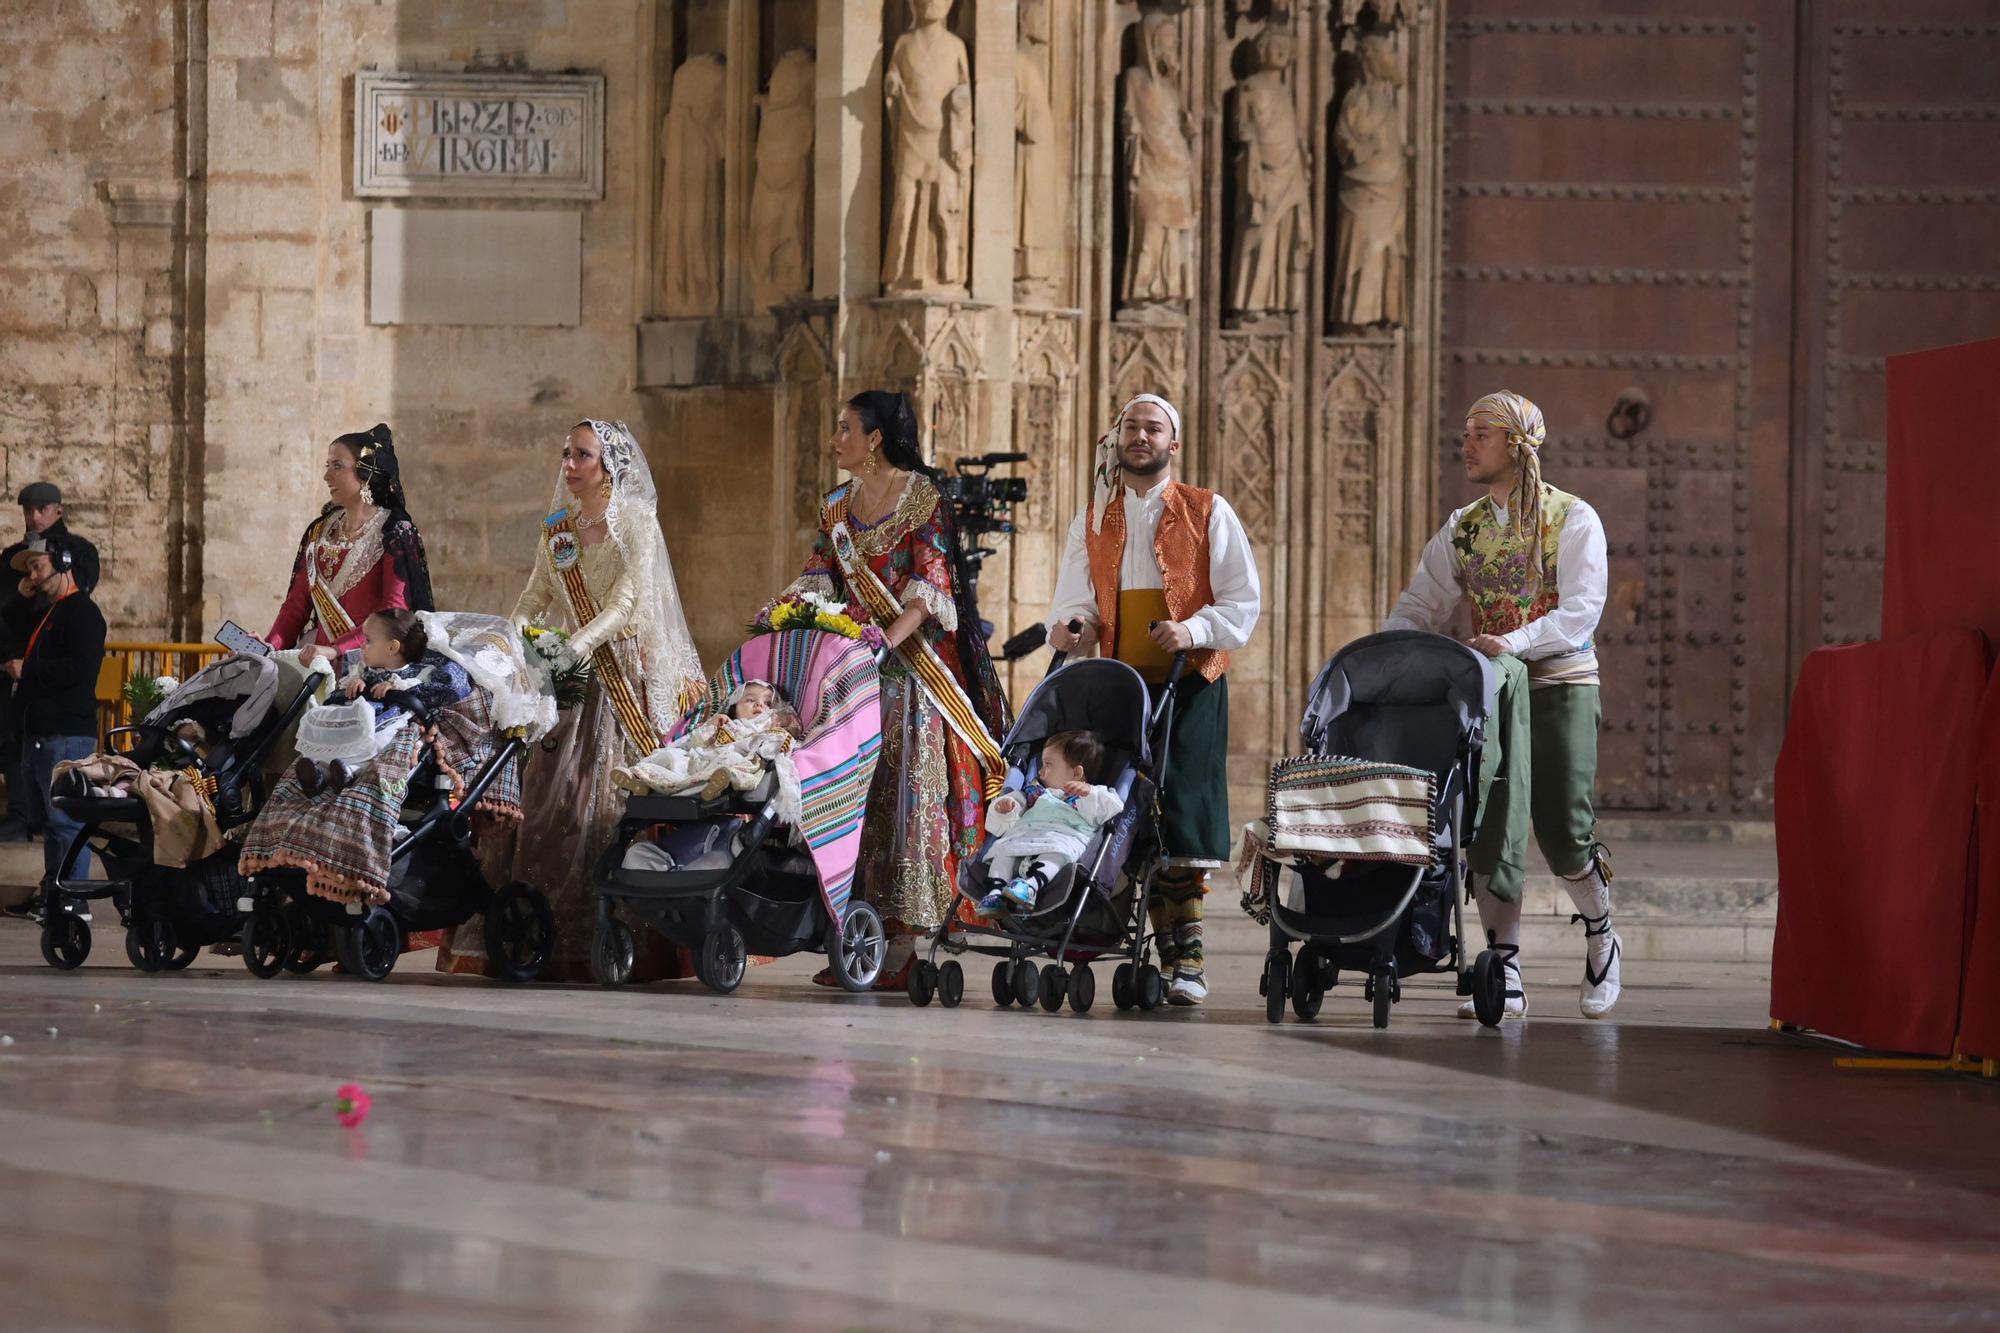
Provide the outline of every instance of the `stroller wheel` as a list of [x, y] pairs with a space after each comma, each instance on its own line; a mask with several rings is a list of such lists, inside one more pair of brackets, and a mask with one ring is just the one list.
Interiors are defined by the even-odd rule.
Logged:
[[1266, 1016], [1269, 1023], [1276, 1024], [1281, 1021], [1288, 989], [1291, 966], [1290, 954], [1282, 951], [1275, 951], [1267, 958], [1263, 978], [1263, 989], [1266, 1002]]
[[629, 979], [635, 963], [636, 941], [629, 926], [614, 917], [599, 924], [593, 936], [590, 962], [593, 975], [600, 986], [611, 989], [622, 987]]
[[1011, 1006], [1014, 1000], [1014, 994], [1011, 964], [1004, 960], [995, 964], [992, 977], [992, 991], [994, 1000], [999, 1007], [1006, 1008]]
[[1039, 1002], [1044, 1011], [1054, 1013], [1060, 1010], [1066, 996], [1068, 977], [1064, 969], [1057, 963], [1042, 970], [1039, 979]]
[[1372, 1015], [1374, 1028], [1385, 1029], [1389, 1026], [1390, 1011], [1395, 998], [1393, 982], [1388, 978], [1380, 978], [1374, 988]]
[[850, 901], [845, 919], [829, 927], [827, 952], [837, 980], [844, 990], [863, 993], [872, 987], [880, 974], [886, 954], [886, 932], [880, 916], [874, 907], [865, 903]]
[[244, 923], [240, 936], [244, 964], [251, 975], [268, 980], [284, 968], [285, 961], [295, 952], [289, 925], [282, 914], [265, 908], [252, 911]]
[[554, 951], [556, 927], [552, 908], [544, 894], [532, 886], [517, 880], [505, 884], [493, 897], [485, 912], [483, 933], [486, 952], [501, 979], [516, 982], [533, 981]]
[[372, 907], [355, 924], [337, 928], [335, 938], [340, 964], [348, 973], [369, 981], [381, 981], [389, 975], [401, 950], [402, 932], [392, 914], [382, 907]]
[[1094, 975], [1087, 965], [1079, 964], [1070, 974], [1068, 986], [1068, 998], [1072, 1011], [1079, 1014], [1088, 1012], [1094, 1003], [1095, 989]]
[[182, 945], [174, 955], [164, 964], [165, 970], [180, 971], [188, 968], [200, 952], [200, 946], [194, 945]]
[[1014, 1002], [1025, 1010], [1033, 1006], [1038, 1000], [1038, 970], [1036, 964], [1023, 958], [1014, 965], [1012, 980]]
[[150, 973], [161, 971], [166, 967], [175, 950], [174, 930], [169, 922], [157, 917], [136, 918], [127, 930], [125, 947], [128, 959], [136, 969]]
[[964, 970], [957, 960], [948, 960], [938, 971], [937, 995], [940, 1002], [946, 1008], [959, 1007], [964, 995]]
[[1495, 950], [1484, 950], [1477, 956], [1472, 971], [1472, 996], [1475, 1015], [1481, 1026], [1496, 1027], [1501, 1023], [1504, 1012], [1506, 979], [1504, 962]]
[[58, 970], [72, 970], [80, 966], [88, 957], [91, 947], [91, 934], [88, 924], [65, 912], [53, 912], [40, 933], [40, 946], [45, 962]]
[[721, 994], [730, 994], [741, 984], [747, 969], [747, 949], [742, 935], [736, 927], [725, 923], [705, 937], [700, 954], [700, 979], [711, 989]]
[[1305, 975], [1295, 972], [1292, 987], [1291, 1000], [1293, 1011], [1300, 1020], [1313, 1021], [1321, 1009], [1325, 992], [1316, 983], [1317, 978], [1309, 974]]
[[906, 984], [906, 989], [912, 1004], [918, 1007], [927, 1007], [938, 990], [938, 975], [936, 967], [926, 959], [918, 959], [911, 966]]
[[1157, 1008], [1164, 998], [1164, 981], [1158, 966], [1148, 963], [1140, 967], [1135, 978], [1135, 1001], [1139, 1010], [1149, 1012]]
[[1113, 974], [1112, 991], [1113, 1002], [1119, 1012], [1129, 1011], [1136, 1002], [1133, 979], [1134, 965], [1128, 961], [1118, 965]]

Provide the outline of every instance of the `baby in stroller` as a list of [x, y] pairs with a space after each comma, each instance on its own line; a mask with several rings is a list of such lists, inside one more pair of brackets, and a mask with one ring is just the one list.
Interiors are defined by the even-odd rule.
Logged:
[[1067, 731], [1050, 736], [1040, 751], [1039, 780], [1018, 791], [1004, 791], [988, 805], [984, 827], [995, 837], [987, 853], [988, 891], [974, 908], [981, 919], [992, 919], [1006, 906], [1029, 910], [1056, 872], [1083, 852], [1093, 834], [1124, 810], [1123, 798], [1107, 787], [1094, 784], [1104, 760], [1104, 744], [1089, 731]]
[[310, 710], [300, 725], [299, 758], [293, 771], [301, 791], [310, 798], [323, 789], [337, 793], [353, 778], [349, 760], [366, 760], [379, 748], [377, 741], [408, 714], [432, 712], [468, 698], [472, 687], [465, 670], [443, 653], [432, 650], [418, 614], [403, 608], [387, 608], [371, 614], [364, 622], [365, 637], [359, 663], [336, 688], [348, 702], [323, 704]]
[[[773, 763], [803, 737], [803, 726], [792, 704], [773, 682], [750, 678], [736, 688], [726, 709], [631, 767], [614, 770], [613, 784], [636, 795], [692, 793], [710, 801], [732, 788], [749, 792]], [[675, 827], [660, 825], [634, 841], [621, 861], [621, 868], [657, 872], [693, 864], [716, 849], [733, 826], [748, 822], [747, 814]]]

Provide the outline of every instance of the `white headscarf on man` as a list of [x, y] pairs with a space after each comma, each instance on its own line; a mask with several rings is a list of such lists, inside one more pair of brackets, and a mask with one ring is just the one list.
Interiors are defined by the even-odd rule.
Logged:
[[[689, 632], [666, 544], [658, 522], [658, 495], [647, 460], [632, 430], [623, 422], [586, 419], [571, 428], [588, 427], [597, 439], [601, 463], [613, 484], [605, 519], [609, 539], [616, 544], [625, 567], [641, 580], [632, 620], [644, 664], [645, 711], [658, 732], [666, 734], [707, 687], [699, 658]], [[559, 469], [550, 513], [577, 508]]]
[[1104, 514], [1109, 505], [1118, 499], [1122, 467], [1120, 459], [1120, 437], [1125, 416], [1136, 406], [1146, 403], [1157, 405], [1167, 416], [1175, 441], [1182, 437], [1182, 420], [1178, 409], [1164, 397], [1151, 393], [1140, 393], [1125, 403], [1112, 427], [1097, 442], [1094, 478], [1094, 499], [1092, 507], [1092, 531], [1100, 531]]
[[1505, 389], [1482, 396], [1467, 412], [1467, 425], [1479, 425], [1482, 418], [1503, 427], [1509, 447], [1509, 454], [1517, 468], [1516, 479], [1508, 500], [1508, 526], [1515, 532], [1529, 536], [1530, 569], [1539, 587], [1547, 539], [1542, 518], [1542, 482], [1539, 450], [1547, 435], [1542, 409], [1521, 394]]

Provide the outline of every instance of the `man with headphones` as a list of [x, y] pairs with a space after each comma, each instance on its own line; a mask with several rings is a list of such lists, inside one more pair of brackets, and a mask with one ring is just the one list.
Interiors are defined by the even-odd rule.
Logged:
[[[17, 495], [23, 518], [23, 536], [0, 552], [0, 570], [11, 569], [14, 557], [34, 538], [40, 536], [69, 545], [75, 582], [85, 592], [93, 592], [99, 580], [99, 558], [95, 546], [67, 528], [62, 492], [54, 483], [38, 480], [25, 485]], [[23, 752], [22, 739], [14, 729], [13, 681], [0, 673], [0, 764], [7, 776], [6, 818], [0, 822], [0, 842], [32, 841], [37, 831], [30, 818], [20, 771]], [[19, 655], [46, 606], [30, 595], [25, 596], [10, 577], [0, 579], [0, 663]]]
[[[77, 580], [75, 552], [68, 541], [43, 534], [29, 539], [10, 561], [24, 597], [47, 605], [29, 632], [20, 656], [0, 663], [0, 670], [14, 682], [13, 711], [24, 751], [19, 773], [32, 820], [44, 828], [45, 883], [52, 880], [81, 824], [53, 806], [48, 794], [56, 765], [64, 760], [85, 758], [96, 750], [98, 731], [96, 685], [105, 650], [106, 626], [103, 615]], [[87, 849], [76, 864], [75, 877], [84, 878], [90, 873]], [[74, 909], [88, 920], [87, 907], [79, 900]]]

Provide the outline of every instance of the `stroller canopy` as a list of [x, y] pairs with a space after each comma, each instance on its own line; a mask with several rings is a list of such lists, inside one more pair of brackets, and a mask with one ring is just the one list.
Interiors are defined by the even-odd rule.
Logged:
[[1487, 717], [1497, 686], [1497, 674], [1485, 656], [1447, 636], [1423, 631], [1391, 631], [1359, 639], [1337, 652], [1314, 680], [1300, 730], [1308, 750], [1322, 754], [1337, 737], [1336, 721], [1355, 709], [1436, 709], [1450, 712], [1462, 736]]
[[294, 692], [306, 679], [292, 661], [290, 673], [282, 673], [280, 662], [264, 655], [231, 653], [207, 665], [177, 687], [142, 721], [149, 725], [163, 725], [170, 719], [199, 712], [228, 713], [230, 738], [237, 741], [257, 730], [270, 715], [283, 674], [287, 674], [286, 684]]
[[1151, 764], [1148, 730], [1149, 696], [1145, 682], [1131, 666], [1111, 658], [1086, 658], [1069, 662], [1042, 681], [1023, 704], [1001, 748], [1011, 753], [1018, 747], [1037, 745], [1056, 733], [1087, 730], [1096, 733], [1108, 745], [1131, 755], [1141, 765]]
[[462, 667], [474, 683], [491, 694], [494, 727], [503, 731], [522, 730], [527, 743], [533, 744], [553, 728], [558, 718], [555, 697], [541, 670], [528, 662], [520, 631], [508, 619], [484, 614], [460, 612], [425, 612], [418, 614], [431, 651], [437, 651]]

